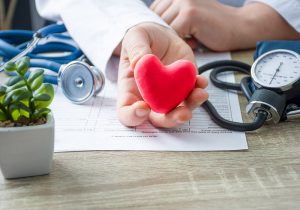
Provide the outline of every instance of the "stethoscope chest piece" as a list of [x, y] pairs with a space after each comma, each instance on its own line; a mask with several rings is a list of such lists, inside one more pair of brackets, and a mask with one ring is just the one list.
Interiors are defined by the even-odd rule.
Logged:
[[58, 74], [58, 83], [62, 90], [65, 96], [72, 102], [76, 104], [81, 104], [86, 102], [92, 97], [97, 95], [103, 88], [105, 83], [105, 79], [103, 73], [96, 68], [88, 65], [81, 61], [73, 61], [61, 67]]

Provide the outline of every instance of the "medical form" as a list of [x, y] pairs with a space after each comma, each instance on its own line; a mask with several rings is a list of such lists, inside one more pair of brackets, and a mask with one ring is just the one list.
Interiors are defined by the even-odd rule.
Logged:
[[[227, 150], [238, 150], [247, 149], [246, 137], [244, 132], [236, 132], [221, 128], [212, 121], [209, 116], [203, 108], [197, 108], [193, 113], [193, 118], [182, 126], [170, 129], [159, 129], [154, 127], [148, 122], [133, 128], [129, 128], [122, 125], [117, 118], [116, 111], [117, 83], [107, 80], [104, 89], [100, 95], [83, 105], [79, 105], [71, 104], [63, 95], [59, 89], [57, 89], [55, 98], [51, 106], [56, 122], [55, 152], [72, 151], [101, 150], [138, 150], [161, 151], [204, 151]], [[228, 91], [217, 88], [213, 86], [209, 82], [208, 90], [211, 102], [215, 105], [220, 114], [230, 120], [241, 121], [241, 114], [237, 95]], [[219, 60], [230, 59], [230, 53], [204, 53], [196, 52], [196, 58], [198, 66], [212, 61]], [[223, 80], [230, 82], [234, 82], [234, 76], [230, 74], [223, 75]]]

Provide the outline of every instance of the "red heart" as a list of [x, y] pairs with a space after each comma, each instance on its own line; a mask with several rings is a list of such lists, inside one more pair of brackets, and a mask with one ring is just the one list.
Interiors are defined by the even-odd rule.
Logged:
[[179, 105], [188, 96], [195, 86], [196, 80], [196, 70], [195, 66], [192, 62], [185, 60], [179, 60], [169, 65], [164, 66], [156, 56], [151, 54], [148, 54], [139, 59], [135, 66], [134, 71], [134, 76], [136, 80], [138, 88], [145, 102], [150, 106], [153, 111], [160, 113], [167, 113]]

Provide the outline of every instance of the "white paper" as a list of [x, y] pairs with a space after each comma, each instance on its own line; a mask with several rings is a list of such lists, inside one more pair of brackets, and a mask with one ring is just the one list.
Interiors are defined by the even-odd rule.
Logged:
[[[142, 150], [165, 151], [202, 151], [225, 150], [234, 150], [247, 149], [247, 145], [245, 133], [241, 132], [234, 132], [221, 128], [213, 122], [203, 108], [195, 109], [192, 120], [180, 127], [172, 129], [158, 129], [147, 123], [135, 128], [128, 128], [120, 124], [116, 115], [116, 83], [107, 80], [105, 88], [99, 96], [91, 100], [88, 104], [82, 105], [71, 104], [62, 94], [59, 88], [51, 106], [56, 122], [55, 152], [70, 151], [101, 150]], [[221, 114], [227, 118], [237, 121], [241, 121], [241, 115], [237, 95], [217, 88], [209, 85], [208, 90], [211, 100]], [[214, 60], [230, 59], [230, 53], [209, 53], [211, 54], [196, 53], [197, 62], [199, 66]], [[223, 80], [234, 81], [233, 74], [227, 74]]]

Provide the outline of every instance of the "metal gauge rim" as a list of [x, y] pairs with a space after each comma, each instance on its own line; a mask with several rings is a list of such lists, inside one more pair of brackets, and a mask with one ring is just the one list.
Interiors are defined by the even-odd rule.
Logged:
[[[85, 63], [81, 61], [73, 61], [67, 64], [63, 65], [59, 71], [58, 76], [58, 83], [60, 87], [61, 87], [64, 94], [69, 100], [76, 104], [82, 104], [88, 101], [95, 93], [95, 76], [93, 71], [92, 71], [90, 66]], [[91, 91], [86, 97], [79, 100], [75, 100], [69, 97], [68, 93], [65, 92], [64, 88], [62, 88], [62, 81], [61, 79], [64, 75], [65, 69], [66, 69], [73, 65], [78, 65], [78, 64], [82, 65], [88, 70], [91, 75], [93, 75], [93, 83], [92, 85], [93, 87]]]
[[251, 68], [251, 76], [255, 84], [259, 87], [263, 87], [276, 90], [285, 91], [286, 91], [292, 88], [295, 83], [297, 83], [298, 80], [299, 82], [300, 76], [293, 81], [288, 84], [284, 85], [280, 87], [275, 87], [271, 85], [263, 84], [262, 83], [256, 75], [256, 72], [255, 72], [257, 64], [264, 58], [269, 55], [271, 54], [278, 53], [287, 53], [291, 54], [297, 58], [300, 62], [300, 55], [297, 53], [293, 51], [284, 49], [276, 49], [278, 50], [273, 50], [266, 53], [265, 53], [258, 58], [256, 60], [253, 64]]

